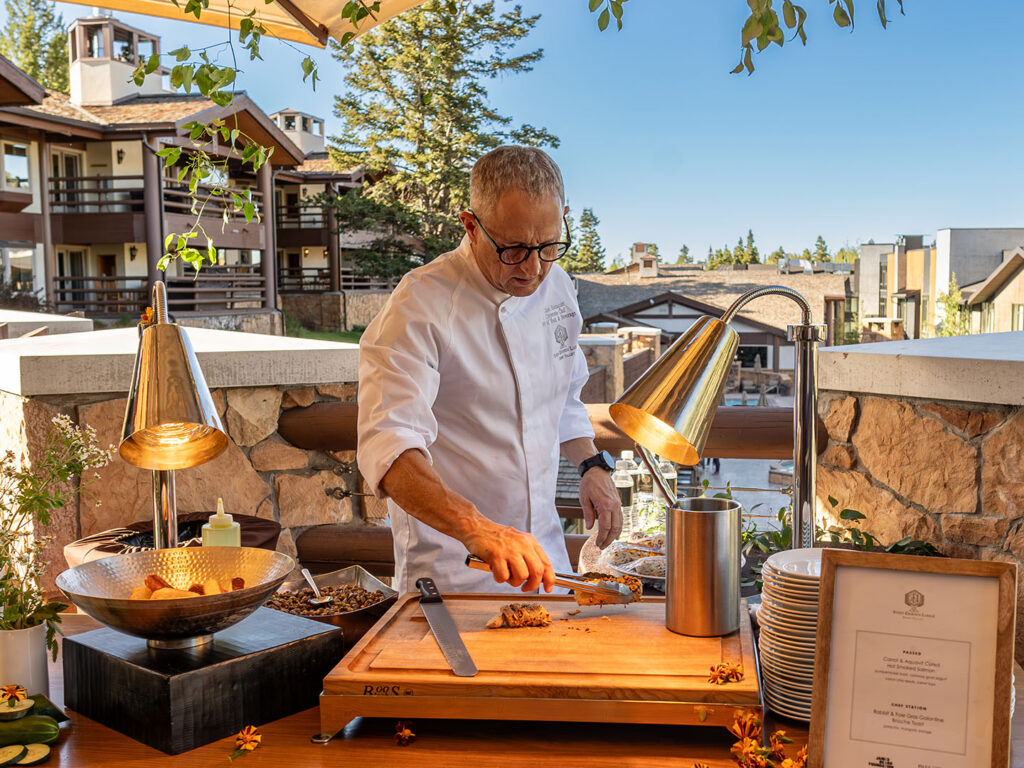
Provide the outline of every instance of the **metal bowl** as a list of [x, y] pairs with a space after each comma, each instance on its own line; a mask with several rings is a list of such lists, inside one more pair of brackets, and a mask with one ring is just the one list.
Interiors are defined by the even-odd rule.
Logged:
[[[385, 595], [385, 599], [375, 604], [353, 611], [305, 617], [342, 628], [344, 643], [348, 649], [361, 638], [396, 601], [398, 593], [360, 566], [356, 565], [335, 571], [314, 576], [314, 581], [319, 588], [330, 586], [355, 585], [372, 592], [379, 590]], [[277, 591], [281, 593], [298, 591], [309, 587], [303, 579], [284, 582]]]
[[[264, 549], [241, 547], [189, 547], [147, 551], [118, 555], [84, 563], [61, 573], [55, 583], [73, 604], [94, 619], [117, 631], [146, 639], [151, 647], [168, 648], [191, 647], [212, 640], [212, 634], [239, 622], [258, 608], [280, 585], [296, 565], [288, 555]], [[132, 589], [141, 586], [149, 573], [158, 575], [175, 588], [187, 589], [191, 584], [213, 578], [220, 580], [242, 577], [246, 585], [243, 589], [215, 595], [165, 600], [133, 600], [128, 597]]]

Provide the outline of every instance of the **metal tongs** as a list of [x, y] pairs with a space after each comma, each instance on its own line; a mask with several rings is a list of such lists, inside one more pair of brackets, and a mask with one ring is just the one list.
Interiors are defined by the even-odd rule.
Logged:
[[[598, 597], [604, 602], [611, 604], [625, 604], [633, 601], [633, 594], [629, 587], [624, 584], [614, 582], [602, 581], [593, 582], [581, 580], [578, 574], [571, 574], [555, 572], [555, 585], [576, 591], [591, 594]], [[490, 572], [491, 568], [486, 562], [477, 556], [468, 554], [465, 563], [469, 568]]]

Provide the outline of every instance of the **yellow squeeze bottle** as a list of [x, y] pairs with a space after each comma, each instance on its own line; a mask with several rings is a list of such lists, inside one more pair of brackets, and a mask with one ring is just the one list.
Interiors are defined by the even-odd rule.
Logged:
[[222, 499], [218, 497], [216, 514], [211, 516], [206, 524], [202, 525], [202, 546], [226, 546], [237, 547], [241, 546], [240, 529], [240, 524], [233, 521], [232, 516], [225, 513]]

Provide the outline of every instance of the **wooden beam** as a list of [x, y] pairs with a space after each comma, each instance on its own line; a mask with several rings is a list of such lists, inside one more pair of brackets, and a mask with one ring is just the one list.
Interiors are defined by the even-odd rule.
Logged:
[[[770, 408], [750, 406], [718, 407], [704, 453], [706, 457], [774, 459], [791, 458], [793, 450], [792, 408]], [[328, 450], [347, 451], [356, 449], [357, 407], [356, 403], [322, 402], [303, 408], [289, 409], [280, 416], [279, 433], [290, 443], [306, 450]], [[608, 404], [588, 404], [587, 409], [596, 434], [597, 448], [614, 452], [632, 449], [634, 444], [614, 423], [608, 413]], [[819, 418], [818, 423], [818, 450], [823, 453], [828, 441], [827, 431]]]

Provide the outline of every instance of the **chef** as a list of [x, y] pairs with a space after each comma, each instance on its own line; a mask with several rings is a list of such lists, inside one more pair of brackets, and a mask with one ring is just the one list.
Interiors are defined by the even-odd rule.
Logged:
[[[387, 498], [394, 539], [397, 590], [413, 591], [418, 577], [431, 576], [442, 591], [472, 592], [553, 589], [554, 571], [571, 570], [554, 499], [559, 453], [579, 467], [580, 499], [587, 525], [598, 524], [597, 544], [603, 548], [616, 539], [622, 526], [620, 501], [610, 477], [613, 467], [609, 454], [595, 450], [593, 430], [579, 395], [589, 372], [578, 340], [582, 322], [572, 282], [556, 261], [570, 246], [562, 174], [547, 153], [535, 148], [503, 145], [480, 158], [471, 171], [470, 210], [459, 214], [466, 233], [457, 248], [408, 273], [360, 339], [358, 465], [373, 492]], [[464, 566], [467, 550], [490, 564], [492, 575]]]

